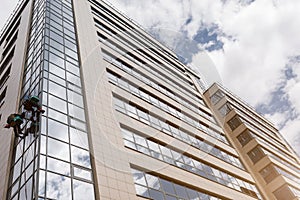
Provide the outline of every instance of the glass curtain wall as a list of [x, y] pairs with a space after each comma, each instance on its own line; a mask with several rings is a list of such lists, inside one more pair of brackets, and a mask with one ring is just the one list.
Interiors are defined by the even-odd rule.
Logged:
[[15, 138], [14, 157], [12, 163], [10, 178], [10, 185], [8, 193], [8, 199], [42, 199], [95, 199], [94, 183], [91, 162], [91, 155], [89, 146], [80, 73], [80, 64], [78, 53], [72, 3], [72, 0], [34, 0], [33, 5], [31, 31], [29, 36], [29, 40], [26, 63], [24, 69], [24, 74], [21, 101], [26, 96], [34, 95], [39, 97], [45, 112], [41, 118], [41, 124], [39, 132], [36, 135], [30, 134], [24, 139]]

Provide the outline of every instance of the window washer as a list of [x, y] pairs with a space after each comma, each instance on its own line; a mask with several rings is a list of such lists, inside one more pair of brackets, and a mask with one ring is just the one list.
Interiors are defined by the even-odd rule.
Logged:
[[[39, 130], [40, 118], [40, 114], [45, 112], [39, 103], [39, 98], [36, 96], [32, 96], [28, 97], [25, 97], [22, 104], [23, 106], [24, 111], [20, 114], [16, 114], [16, 113], [10, 115], [7, 119], [7, 124], [3, 127], [6, 128], [10, 128], [12, 127], [14, 131], [16, 137], [25, 138], [29, 133], [32, 134], [36, 134]], [[28, 118], [24, 117], [26, 116], [31, 116]]]

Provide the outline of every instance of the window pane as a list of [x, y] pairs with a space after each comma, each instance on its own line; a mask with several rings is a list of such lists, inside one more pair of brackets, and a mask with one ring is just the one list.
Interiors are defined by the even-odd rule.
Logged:
[[166, 200], [177, 200], [177, 198], [172, 196], [166, 195], [165, 199], [166, 197]]
[[88, 183], [76, 180], [73, 181], [73, 182], [74, 200], [82, 200], [86, 199], [90, 200], [94, 200], [94, 190], [93, 185]]
[[223, 117], [227, 115], [232, 109], [229, 103], [225, 103], [219, 110], [220, 113]]
[[21, 159], [15, 164], [13, 172], [13, 181], [14, 181], [20, 176], [21, 170], [21, 160], [23, 159]]
[[74, 118], [70, 118], [70, 122], [71, 126], [75, 126], [73, 127], [86, 131], [86, 124], [85, 123], [78, 120]]
[[83, 100], [82, 96], [72, 91], [68, 90], [67, 92], [68, 96], [68, 101], [72, 103], [81, 107], [83, 107]]
[[74, 176], [85, 179], [91, 181], [92, 181], [92, 178], [91, 171], [88, 171], [81, 168], [74, 167], [73, 169], [74, 173]]
[[41, 170], [39, 172], [39, 180], [38, 193], [40, 196], [44, 196], [45, 194], [45, 188], [46, 190], [45, 181], [45, 172]]
[[72, 199], [71, 184], [71, 179], [64, 176], [58, 175], [48, 172], [47, 172], [46, 195], [47, 198], [56, 199], [64, 199], [69, 200], [67, 199]]
[[173, 183], [170, 182], [166, 180], [161, 179], [161, 184], [164, 191], [169, 194], [174, 194], [175, 196], [175, 192], [174, 188]]
[[49, 95], [49, 106], [58, 110], [62, 112], [67, 112], [67, 106], [66, 102], [51, 95]]
[[83, 121], [85, 121], [85, 116], [84, 111], [83, 109], [78, 107], [74, 105], [69, 103], [68, 106], [69, 110], [69, 114], [75, 118], [77, 118]]
[[255, 148], [251, 150], [251, 151], [247, 153], [249, 157], [252, 161], [254, 163], [258, 162], [259, 160], [263, 158], [265, 154], [264, 153], [260, 147], [255, 147]]
[[48, 111], [48, 116], [52, 118], [57, 120], [58, 121], [62, 122], [67, 123], [67, 116], [63, 114], [49, 108]]
[[50, 45], [61, 51], [63, 51], [63, 45], [59, 43], [54, 40], [50, 39]]
[[51, 62], [59, 66], [60, 66], [64, 67], [64, 60], [60, 57], [54, 54], [50, 53], [49, 60]]
[[47, 160], [47, 169], [51, 171], [52, 171], [65, 175], [70, 175], [70, 164], [66, 162], [64, 162], [48, 157]]
[[60, 77], [57, 76], [52, 74], [53, 73], [49, 73], [49, 79], [56, 83], [60, 84], [61, 85], [65, 86], [66, 84], [65, 80], [60, 78]]
[[136, 143], [145, 147], [148, 147], [146, 140], [146, 139], [142, 137], [135, 134], [134, 136], [135, 140]]
[[146, 197], [150, 197], [149, 194], [147, 187], [146, 187], [139, 185], [135, 184], [136, 193], [141, 196]]
[[185, 189], [186, 188], [182, 186], [177, 184], [173, 184], [175, 185], [175, 190], [178, 196], [183, 198], [188, 199], [187, 194]]
[[130, 141], [134, 142], [134, 138], [132, 133], [124, 129], [122, 129], [123, 138]]
[[91, 167], [90, 163], [90, 159], [89, 152], [85, 150], [81, 149], [80, 149], [76, 147], [71, 146], [71, 157], [72, 163], [83, 166], [89, 168]]
[[145, 178], [143, 173], [133, 169], [132, 170], [134, 182], [145, 186], [147, 185], [146, 182]]
[[83, 148], [88, 149], [88, 138], [87, 133], [81, 131], [74, 128], [70, 128], [70, 139], [71, 143], [75, 145]]
[[79, 78], [79, 77], [76, 76], [67, 72], [67, 80], [72, 83], [78, 86], [81, 86], [81, 82]]
[[245, 145], [253, 138], [249, 130], [247, 130], [245, 131], [238, 136], [237, 138], [240, 143], [240, 144], [244, 146]]
[[78, 67], [74, 65], [69, 62], [66, 62], [66, 67], [67, 71], [72, 72], [74, 74], [79, 76], [80, 74], [79, 68]]
[[149, 174], [144, 175], [146, 176], [146, 180], [147, 180], [148, 187], [159, 190], [160, 189], [160, 185], [159, 180], [158, 178]]
[[69, 161], [70, 159], [69, 155], [70, 155], [69, 149], [69, 145], [50, 138], [48, 138], [48, 155], [64, 160]]
[[240, 124], [242, 124], [242, 122], [240, 118], [239, 119], [239, 115], [238, 117], [237, 115], [232, 118], [232, 119], [227, 122], [230, 127], [232, 131], [234, 130], [238, 127], [239, 127]]
[[65, 71], [59, 67], [58, 67], [55, 65], [51, 63], [49, 63], [49, 71], [54, 74], [61, 78], [65, 79]]
[[164, 196], [163, 196], [162, 192], [156, 190], [150, 189], [149, 188], [149, 193], [151, 198], [157, 200], [164, 200]]
[[49, 119], [48, 120], [48, 135], [58, 139], [60, 139], [64, 141], [68, 142], [68, 126], [65, 125], [53, 120]]

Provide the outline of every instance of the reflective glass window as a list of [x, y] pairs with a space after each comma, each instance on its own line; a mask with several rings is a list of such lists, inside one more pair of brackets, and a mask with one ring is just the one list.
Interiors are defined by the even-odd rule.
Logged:
[[234, 130], [242, 124], [242, 122], [238, 115], [235, 116], [227, 122], [227, 123], [233, 132], [233, 130]]
[[79, 76], [80, 75], [80, 71], [78, 67], [74, 65], [69, 62], [66, 62], [66, 70], [74, 74]]
[[150, 198], [157, 200], [164, 200], [164, 197], [162, 192], [152, 189], [149, 189]]
[[70, 164], [66, 162], [60, 161], [59, 160], [48, 157], [47, 160], [47, 169], [54, 172], [64, 175], [70, 175]]
[[161, 184], [164, 191], [169, 194], [176, 195], [173, 183], [169, 181], [165, 180], [161, 180]]
[[56, 33], [52, 31], [50, 31], [50, 38], [56, 41], [61, 44], [63, 44], [63, 37]]
[[80, 94], [81, 94], [81, 88], [69, 82], [68, 81], [67, 86], [69, 89], [74, 91]]
[[49, 72], [50, 72], [61, 78], [65, 79], [65, 71], [61, 68], [51, 63], [49, 63]]
[[80, 147], [87, 149], [88, 149], [88, 138], [87, 133], [84, 132], [74, 128], [70, 128], [70, 140], [71, 144], [73, 144]]
[[70, 161], [70, 156], [69, 158], [70, 153], [69, 149], [69, 145], [65, 143], [49, 138], [48, 139], [48, 155], [53, 157], [68, 161]]
[[68, 96], [68, 101], [81, 107], [83, 107], [83, 100], [82, 96], [72, 91], [68, 90], [67, 92]]
[[[138, 170], [132, 169], [133, 178], [135, 183], [135, 187], [137, 195], [144, 197], [153, 199], [158, 200], [156, 199], [169, 200], [178, 200], [176, 199], [195, 200], [220, 200], [220, 199], [200, 192], [186, 187], [172, 182], [151, 174], [147, 173], [143, 173], [143, 172]], [[147, 181], [145, 181], [145, 177], [147, 177]], [[200, 194], [200, 199], [199, 197]]]
[[49, 56], [49, 61], [59, 66], [64, 67], [64, 60], [60, 57], [57, 55], [50, 53]]
[[19, 176], [21, 172], [21, 167], [22, 161], [21, 163], [22, 159], [21, 159], [14, 165], [13, 169], [13, 173], [12, 182], [14, 182]]
[[135, 185], [136, 193], [141, 196], [148, 198], [150, 197], [149, 192], [147, 187], [136, 184]]
[[68, 126], [65, 125], [56, 121], [49, 119], [48, 120], [48, 135], [55, 138], [68, 142], [69, 141]]
[[258, 147], [253, 148], [250, 152], [247, 153], [249, 157], [252, 161], [254, 163], [255, 163], [262, 159], [265, 155], [263, 151], [260, 147], [256, 146]]
[[83, 121], [85, 121], [85, 114], [83, 109], [76, 106], [72, 104], [68, 103], [69, 114], [73, 117], [79, 119]]
[[79, 78], [79, 77], [76, 76], [72, 74], [67, 72], [67, 80], [72, 83], [78, 86], [81, 86], [81, 82]]
[[213, 94], [210, 98], [212, 103], [215, 104], [219, 102], [225, 95], [219, 90]]
[[75, 167], [73, 168], [74, 176], [84, 179], [91, 181], [92, 179], [92, 177], [91, 172], [82, 168]]
[[148, 187], [159, 190], [160, 188], [160, 184], [159, 179], [155, 176], [149, 174], [145, 174], [146, 179], [148, 186]]
[[51, 95], [49, 95], [49, 103], [48, 105], [52, 108], [54, 108], [62, 112], [67, 112], [67, 103], [64, 101], [58, 98]]
[[63, 86], [66, 86], [66, 81], [63, 79], [51, 73], [49, 73], [49, 80], [53, 80], [52, 81]]
[[71, 117], [70, 120], [70, 125], [78, 129], [80, 129], [86, 131], [87, 131], [86, 126], [86, 124], [85, 123], [80, 121], [76, 119]]
[[64, 47], [62, 44], [54, 40], [50, 39], [49, 42], [50, 40], [50, 45], [61, 51], [63, 51]]
[[93, 185], [82, 181], [76, 180], [75, 181], [74, 179], [73, 184], [74, 200], [79, 200], [86, 199], [93, 200], [95, 199], [94, 194], [94, 189]]
[[[158, 159], [183, 169], [214, 181], [226, 186], [243, 192], [252, 196], [260, 195], [254, 185], [248, 183], [237, 178], [229, 178], [229, 174], [226, 173], [208, 165], [173, 150], [166, 146], [163, 146], [143, 137], [136, 134], [128, 130], [122, 129], [122, 132], [125, 131], [124, 142], [126, 147], [131, 148], [138, 151], [142, 153]], [[136, 183], [143, 184], [147, 183], [150, 188], [157, 189], [157, 190], [162, 188], [158, 182], [155, 186], [153, 179], [145, 181], [143, 174], [138, 173], [136, 174], [134, 173]], [[183, 188], [179, 186], [176, 186], [176, 195], [182, 198], [186, 199], [187, 191]], [[151, 185], [149, 181], [153, 183]], [[250, 186], [247, 189], [246, 186]]]
[[46, 197], [48, 198], [55, 199], [62, 199], [71, 200], [72, 198], [71, 183], [71, 179], [67, 177], [60, 175], [55, 174], [47, 171], [46, 193]]
[[137, 170], [132, 169], [133, 177], [133, 178], [136, 184], [137, 183], [145, 186], [147, 185], [146, 180], [144, 174]]
[[48, 108], [48, 116], [54, 119], [55, 119], [60, 122], [67, 123], [68, 123], [67, 119], [67, 115], [61, 113], [50, 108]]
[[248, 130], [246, 130], [238, 136], [237, 137], [238, 140], [243, 147], [245, 145], [248, 144], [248, 141], [249, 143], [252, 139], [253, 138], [251, 132]]
[[232, 109], [231, 104], [230, 106], [230, 102], [229, 104], [228, 102], [224, 104], [219, 110], [219, 111], [221, 115], [221, 116], [225, 117]]
[[76, 45], [73, 43], [67, 40], [65, 40], [65, 46], [69, 48], [74, 51], [78, 50], [77, 49]]
[[90, 156], [88, 151], [72, 146], [71, 147], [71, 157], [72, 163], [89, 168], [91, 167], [90, 162]]
[[39, 183], [38, 189], [38, 193], [40, 196], [44, 196], [46, 191], [45, 192], [46, 187], [45, 183], [46, 177], [45, 179], [46, 174], [45, 171], [41, 170], [39, 172], [39, 179], [38, 183]]

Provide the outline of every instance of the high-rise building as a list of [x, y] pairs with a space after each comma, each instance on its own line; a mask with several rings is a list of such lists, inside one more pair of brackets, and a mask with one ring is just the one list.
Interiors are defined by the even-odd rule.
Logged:
[[[15, 137], [12, 129], [1, 128], [0, 141], [0, 199], [17, 200], [70, 199], [74, 200], [113, 199], [152, 199], [159, 200], [196, 199], [225, 200], [230, 199], [243, 200], [266, 199], [289, 200], [300, 199], [299, 158], [272, 125], [243, 102], [219, 85], [215, 84], [206, 90], [199, 75], [178, 60], [176, 54], [153, 38], [138, 25], [103, 0], [22, 0], [0, 35], [0, 108], [1, 124], [5, 124], [8, 116], [12, 113], [20, 113], [24, 110], [23, 99], [28, 96], [38, 96], [45, 112], [41, 117], [37, 133], [21, 138]], [[23, 120], [22, 128], [28, 127]]]
[[223, 126], [224, 131], [227, 133], [227, 137], [238, 152], [242, 161], [254, 179], [257, 186], [260, 190], [263, 196], [267, 197], [267, 199], [299, 199], [299, 186], [300, 182], [299, 175], [299, 159], [293, 150], [274, 126], [268, 121], [258, 114], [251, 107], [234, 95], [227, 89], [222, 86], [214, 83], [204, 94], [210, 105], [213, 111], [214, 115]]

